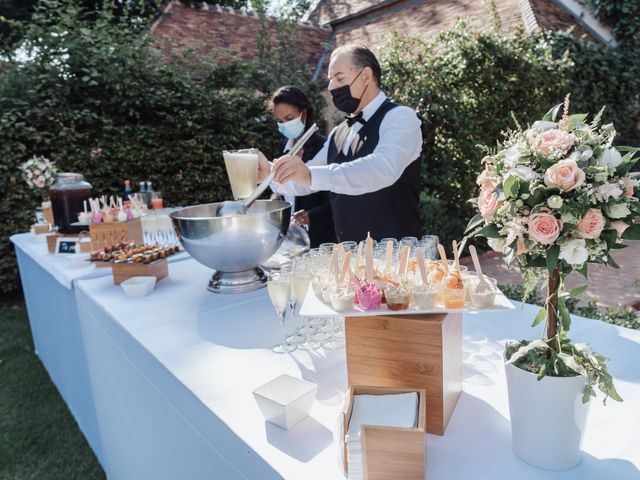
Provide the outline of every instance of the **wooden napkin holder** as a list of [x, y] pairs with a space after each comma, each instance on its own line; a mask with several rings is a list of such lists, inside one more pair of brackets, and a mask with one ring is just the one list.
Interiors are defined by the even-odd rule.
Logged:
[[159, 280], [167, 276], [168, 276], [168, 262], [166, 258], [161, 258], [146, 264], [144, 263], [111, 263], [112, 269], [113, 281], [115, 285], [119, 285], [124, 281], [132, 277], [139, 276], [155, 276]]
[[142, 225], [139, 217], [125, 222], [103, 223], [90, 224], [89, 229], [91, 240], [91, 247], [93, 251], [99, 250], [107, 246], [111, 246], [123, 242], [132, 242], [138, 245], [144, 244]]
[[426, 390], [426, 432], [443, 436], [462, 389], [463, 372], [462, 349], [462, 313], [445, 313], [438, 314], [401, 315], [346, 317], [345, 324], [348, 385], [368, 385], [383, 387], [422, 389]]
[[355, 395], [384, 395], [417, 392], [419, 397], [418, 406], [418, 417], [417, 428], [408, 428], [373, 426], [363, 426], [361, 434], [363, 469], [364, 479], [369, 480], [415, 480], [424, 479], [425, 471], [425, 445], [427, 396], [424, 389], [385, 387], [374, 387], [351, 385], [342, 411], [343, 433], [343, 451], [344, 471], [348, 473], [348, 447], [346, 435], [352, 413]]
[[39, 235], [48, 234], [50, 231], [50, 226], [48, 223], [44, 224], [40, 224], [36, 223], [31, 226], [31, 230], [34, 235]]

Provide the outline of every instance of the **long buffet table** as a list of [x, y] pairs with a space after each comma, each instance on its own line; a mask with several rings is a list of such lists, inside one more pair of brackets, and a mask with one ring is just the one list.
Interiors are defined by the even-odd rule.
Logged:
[[[49, 255], [28, 236], [14, 236], [36, 350], [74, 415], [110, 479], [272, 479], [343, 479], [339, 457], [338, 419], [347, 385], [344, 351], [295, 352], [290, 355], [274, 355], [269, 347], [280, 338], [280, 329], [265, 290], [238, 295], [215, 295], [205, 288], [211, 272], [190, 258], [170, 264], [169, 278], [163, 279], [149, 297], [130, 300], [112, 281], [108, 271], [71, 272], [64, 262]], [[575, 341], [590, 341], [597, 350], [611, 358], [610, 369], [625, 403], [608, 402], [605, 408], [600, 399], [593, 402], [584, 443], [584, 459], [578, 467], [566, 472], [545, 472], [520, 461], [511, 450], [507, 394], [501, 353], [505, 339], [528, 338], [538, 333], [529, 326], [538, 308], [518, 305], [515, 311], [464, 315], [465, 387], [445, 436], [426, 435], [426, 476], [430, 479], [487, 479], [511, 477], [522, 479], [640, 479], [640, 332], [575, 317], [571, 332]], [[319, 388], [310, 417], [288, 432], [265, 422], [250, 392], [283, 372], [317, 383]], [[61, 280], [71, 278], [67, 286]]]

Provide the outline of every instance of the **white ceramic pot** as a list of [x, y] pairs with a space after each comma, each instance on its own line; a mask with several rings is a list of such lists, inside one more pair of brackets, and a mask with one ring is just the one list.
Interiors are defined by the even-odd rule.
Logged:
[[585, 381], [584, 376], [570, 377], [555, 377], [545, 376], [541, 381], [537, 381], [537, 376], [510, 364], [505, 364], [511, 421], [513, 450], [522, 460], [536, 467], [556, 471], [568, 470], [576, 466], [581, 461], [581, 448], [590, 402], [583, 404], [582, 397]]

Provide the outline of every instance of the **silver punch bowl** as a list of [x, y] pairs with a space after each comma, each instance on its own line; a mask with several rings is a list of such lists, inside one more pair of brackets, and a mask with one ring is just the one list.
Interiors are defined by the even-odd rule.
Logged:
[[247, 215], [221, 217], [215, 215], [220, 203], [205, 204], [181, 209], [170, 214], [174, 227], [182, 245], [196, 261], [215, 270], [208, 287], [210, 291], [218, 293], [237, 293], [250, 291], [263, 287], [267, 280], [266, 275], [260, 266], [274, 254], [284, 240], [289, 227], [291, 212], [291, 203], [283, 201], [257, 200], [251, 207]]

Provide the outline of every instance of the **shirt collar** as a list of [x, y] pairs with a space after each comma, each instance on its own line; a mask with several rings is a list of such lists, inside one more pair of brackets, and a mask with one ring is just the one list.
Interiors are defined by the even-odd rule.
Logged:
[[368, 121], [378, 109], [382, 105], [386, 99], [384, 92], [380, 91], [377, 96], [373, 99], [364, 107], [362, 111], [364, 120]]

